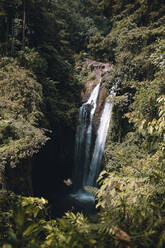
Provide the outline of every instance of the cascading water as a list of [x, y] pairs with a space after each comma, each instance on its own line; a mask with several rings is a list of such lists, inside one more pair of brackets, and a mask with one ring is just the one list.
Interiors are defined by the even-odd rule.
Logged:
[[100, 89], [101, 81], [100, 81], [93, 90], [87, 102], [83, 104], [80, 108], [79, 115], [79, 123], [77, 129], [76, 135], [75, 156], [75, 162], [74, 160], [75, 166], [75, 170], [73, 176], [74, 185], [74, 189], [77, 190], [81, 188], [84, 184], [86, 180], [89, 165], [90, 161], [91, 141], [92, 135], [92, 123], [97, 104], [97, 101]]
[[93, 155], [90, 166], [90, 170], [86, 183], [86, 185], [93, 186], [95, 186], [95, 184], [99, 174], [105, 147], [106, 139], [108, 131], [109, 125], [111, 118], [112, 111], [113, 107], [113, 99], [112, 99], [115, 94], [114, 91], [115, 87], [113, 87], [110, 94], [109, 98], [110, 98], [107, 102], [106, 100], [104, 107], [100, 121], [99, 128], [98, 128], [96, 140], [94, 150]]
[[[79, 123], [77, 129], [76, 135], [75, 156], [75, 166], [73, 176], [73, 185], [74, 185], [73, 189], [74, 193], [71, 194], [70, 197], [81, 203], [90, 205], [89, 203], [93, 202], [92, 204], [94, 205], [94, 196], [83, 190], [84, 186], [96, 186], [96, 181], [100, 171], [103, 157], [106, 139], [107, 134], [111, 117], [112, 110], [113, 106], [113, 96], [115, 95], [114, 90], [117, 87], [113, 87], [110, 94], [109, 99], [105, 101], [105, 103], [100, 120], [99, 128], [98, 129], [95, 142], [94, 151], [92, 151], [93, 144], [91, 144], [92, 136], [92, 125], [93, 119], [97, 105], [97, 101], [99, 94], [100, 90], [101, 80], [98, 85], [94, 89], [91, 94], [88, 101], [80, 107], [79, 116]], [[91, 157], [92, 152], [93, 152], [93, 156]]]

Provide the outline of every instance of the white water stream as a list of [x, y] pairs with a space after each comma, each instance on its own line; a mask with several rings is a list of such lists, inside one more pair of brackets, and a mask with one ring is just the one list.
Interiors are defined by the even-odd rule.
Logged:
[[75, 199], [81, 201], [90, 201], [93, 199], [94, 202], [94, 197], [88, 193], [83, 190], [83, 186], [95, 186], [97, 178], [101, 169], [101, 167], [104, 151], [106, 140], [108, 130], [112, 112], [113, 106], [113, 98], [115, 95], [114, 90], [116, 87], [112, 88], [110, 95], [106, 100], [104, 106], [101, 116], [93, 151], [92, 150], [93, 145], [92, 144], [92, 131], [93, 119], [97, 105], [98, 96], [100, 91], [101, 80], [98, 85], [94, 88], [87, 102], [83, 104], [80, 108], [79, 113], [79, 122], [77, 127], [75, 147], [75, 161], [73, 177], [74, 193], [70, 195]]
[[75, 190], [81, 188], [86, 180], [87, 174], [88, 169], [90, 161], [91, 144], [92, 132], [92, 124], [93, 118], [97, 105], [97, 101], [100, 89], [101, 81], [95, 87], [91, 93], [91, 94], [87, 102], [83, 104], [80, 108], [79, 113], [79, 122], [77, 128], [76, 134], [75, 155], [75, 162], [74, 160], [75, 168], [73, 176], [73, 177], [75, 188]]
[[107, 135], [112, 112], [113, 106], [113, 96], [115, 95], [114, 90], [115, 87], [112, 88], [109, 98], [111, 98], [110, 99], [106, 101], [104, 107], [101, 117], [96, 139], [95, 144], [93, 155], [90, 165], [90, 171], [85, 185], [94, 186], [98, 177], [101, 167], [102, 160], [104, 153], [104, 151], [106, 140]]

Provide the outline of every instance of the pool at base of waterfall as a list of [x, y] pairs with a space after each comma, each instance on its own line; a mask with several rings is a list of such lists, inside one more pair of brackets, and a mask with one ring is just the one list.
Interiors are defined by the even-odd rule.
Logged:
[[68, 197], [69, 201], [73, 204], [73, 210], [75, 210], [75, 212], [82, 212], [87, 215], [92, 215], [96, 213], [95, 204], [95, 199], [94, 195], [93, 195], [86, 191], [82, 189], [81, 189], [74, 193], [71, 193]]
[[86, 191], [82, 189], [81, 189], [76, 192], [72, 193], [71, 193], [62, 198], [58, 203], [58, 207], [56, 204], [56, 213], [60, 215], [60, 216], [64, 214], [65, 212], [69, 211], [73, 211], [74, 213], [81, 212], [87, 216], [91, 216], [96, 215], [97, 212], [95, 206], [95, 198], [93, 195]]
[[83, 203], [94, 202], [95, 202], [94, 196], [86, 191], [82, 189], [81, 189], [75, 193], [71, 193], [70, 196], [71, 198], [75, 200]]

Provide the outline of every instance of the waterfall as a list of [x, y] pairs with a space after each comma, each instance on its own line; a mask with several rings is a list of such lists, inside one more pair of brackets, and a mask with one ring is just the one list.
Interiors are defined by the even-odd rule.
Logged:
[[114, 90], [115, 87], [113, 87], [110, 94], [110, 98], [109, 100], [105, 102], [104, 108], [102, 113], [98, 130], [94, 149], [93, 155], [90, 166], [90, 171], [87, 180], [86, 185], [93, 186], [95, 185], [97, 179], [99, 174], [103, 156], [106, 140], [107, 135], [112, 112], [113, 106], [113, 96], [115, 95]]
[[75, 169], [73, 175], [73, 179], [75, 187], [74, 186], [75, 191], [83, 186], [87, 176], [90, 160], [91, 145], [92, 131], [92, 124], [93, 118], [97, 105], [97, 101], [100, 89], [101, 81], [101, 79], [99, 83], [100, 84], [97, 84], [91, 93], [91, 94], [87, 102], [83, 104], [80, 108], [79, 113], [79, 122], [77, 128], [76, 134], [75, 155], [75, 159], [74, 163], [75, 165]]
[[[91, 143], [92, 139], [92, 125], [93, 119], [97, 105], [97, 101], [99, 94], [100, 90], [101, 80], [98, 85], [94, 88], [87, 102], [83, 104], [80, 108], [79, 113], [79, 122], [77, 128], [76, 134], [75, 155], [75, 159], [74, 163], [75, 163], [73, 176], [74, 192], [78, 192], [82, 188], [87, 185], [90, 186], [95, 186], [97, 178], [99, 174], [101, 167], [104, 151], [106, 140], [108, 130], [112, 112], [113, 104], [113, 96], [115, 96], [114, 90], [116, 87], [112, 87], [109, 98], [105, 102], [103, 110], [101, 116], [99, 126], [97, 132], [94, 148], [93, 152]], [[76, 193], [74, 196], [79, 198], [80, 194]], [[94, 154], [91, 156], [92, 152]], [[82, 191], [81, 194], [82, 196]]]

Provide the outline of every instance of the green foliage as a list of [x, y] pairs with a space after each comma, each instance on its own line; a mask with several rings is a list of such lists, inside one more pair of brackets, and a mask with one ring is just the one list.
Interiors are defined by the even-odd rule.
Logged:
[[25, 68], [29, 69], [35, 73], [39, 73], [41, 74], [46, 72], [47, 70], [47, 61], [42, 58], [41, 57], [38, 52], [37, 52], [33, 49], [31, 49], [27, 47], [25, 47], [25, 49], [18, 52], [18, 56], [17, 59], [21, 65], [22, 66]]
[[[43, 199], [19, 197], [11, 193], [0, 193], [0, 246], [4, 248], [24, 247], [29, 248], [49, 247], [66, 248], [136, 247], [163, 247], [165, 242], [164, 218], [165, 214], [164, 209], [165, 184], [164, 177], [164, 139], [165, 123], [164, 70], [165, 65], [164, 52], [165, 48], [164, 35], [164, 19], [165, 7], [163, 1], [134, 0], [130, 1], [109, 0], [98, 1], [92, 0], [76, 1], [65, 0], [49, 1], [34, 0], [26, 1], [18, 0], [8, 1], [0, 0], [0, 27], [4, 35], [0, 37], [0, 52], [2, 57], [0, 61], [0, 167], [0, 180], [8, 164], [13, 167], [22, 160], [31, 158], [34, 153], [38, 152], [47, 140], [43, 127], [48, 127], [56, 132], [63, 156], [65, 150], [70, 151], [66, 145], [66, 139], [63, 134], [66, 129], [70, 131], [75, 128], [77, 110], [79, 103], [79, 94], [83, 84], [87, 80], [95, 80], [94, 75], [83, 66], [83, 52], [88, 51], [86, 55], [91, 56], [100, 61], [110, 61], [114, 63], [114, 70], [106, 80], [109, 89], [115, 81], [119, 84], [105, 154], [106, 171], [100, 175], [101, 186], [99, 190], [88, 187], [85, 189], [97, 195], [97, 205], [101, 210], [96, 222], [91, 222], [81, 214], [66, 213], [65, 217], [55, 220], [49, 220], [45, 206], [47, 202]], [[75, 57], [82, 61], [75, 64]], [[102, 11], [109, 19], [103, 18]], [[73, 55], [82, 51], [80, 56]], [[5, 57], [10, 55], [16, 58]]]
[[160, 136], [163, 142], [165, 139], [164, 135], [165, 131], [165, 117], [164, 119], [165, 115], [165, 97], [164, 95], [160, 97], [157, 100], [160, 105], [159, 110], [159, 116], [157, 120], [155, 119], [153, 119], [151, 123], [150, 121], [148, 124], [148, 131], [150, 134], [151, 135], [157, 135], [159, 138]]
[[148, 134], [154, 138], [157, 136], [159, 141], [160, 136], [163, 137], [164, 129], [164, 95], [163, 97], [164, 91], [164, 77], [163, 73], [164, 65], [164, 59], [163, 55], [164, 51], [164, 39], [160, 39], [155, 46], [155, 52], [151, 54], [150, 58], [151, 58], [152, 63], [156, 65], [157, 69], [155, 73], [153, 81], [142, 82], [140, 88], [137, 87], [137, 90], [134, 98], [133, 109], [135, 110], [126, 116], [133, 122], [134, 122], [136, 127], [137, 127], [139, 132], [143, 134], [144, 136]]
[[108, 236], [104, 235], [100, 232], [98, 224], [89, 222], [89, 220], [80, 213], [75, 214], [71, 212], [66, 213], [62, 218], [55, 220], [49, 220], [46, 206], [48, 202], [44, 199], [35, 198], [29, 197], [30, 198], [17, 196], [12, 193], [6, 192], [1, 192], [0, 197], [1, 204], [0, 209], [0, 216], [1, 222], [0, 229], [1, 233], [0, 238], [0, 243], [1, 247], [11, 247], [13, 248], [18, 247], [23, 247], [28, 248], [32, 247], [37, 248], [41, 247], [44, 248], [67, 248], [84, 247], [93, 248], [108, 247], [113, 242]]
[[0, 131], [0, 160], [1, 164], [0, 169], [0, 178], [4, 177], [6, 168], [9, 166], [15, 167], [18, 163], [29, 160], [33, 155], [39, 151], [49, 138], [45, 134], [45, 130], [49, 128], [53, 131], [53, 139], [56, 134], [56, 146], [61, 148], [62, 157], [65, 149], [71, 158], [72, 146], [68, 149], [65, 139], [64, 130], [68, 133], [72, 135], [75, 128], [77, 117], [77, 110], [80, 102], [79, 98], [81, 86], [81, 82], [74, 72], [75, 61], [74, 54], [81, 51], [86, 51], [89, 39], [97, 34], [105, 35], [109, 28], [109, 21], [103, 19], [102, 13], [93, 11], [97, 4], [94, 0], [91, 3], [91, 9], [93, 13], [91, 16], [82, 1], [59, 0], [55, 1], [51, 1], [31, 0], [27, 1], [20, 0], [8, 1], [0, 0], [0, 27], [4, 35], [0, 37], [0, 52], [1, 56], [0, 67], [0, 95], [1, 93], [0, 120], [1, 124]]
[[36, 238], [40, 237], [41, 233], [43, 229], [43, 225], [46, 221], [47, 216], [48, 216], [46, 208], [47, 202], [44, 198], [36, 198], [28, 197], [30, 198], [17, 196], [10, 192], [0, 192], [0, 202], [1, 200], [0, 215], [1, 223], [0, 228], [1, 232], [0, 241], [0, 245], [3, 247], [7, 247], [7, 245], [10, 247], [36, 247], [36, 248], [40, 247], [40, 243], [36, 242]]
[[[164, 241], [164, 234], [163, 236], [164, 228], [164, 193], [165, 195], [164, 186], [164, 145], [153, 155], [142, 159], [138, 159], [128, 166], [122, 166], [119, 170], [108, 173], [104, 171], [100, 175], [99, 180], [102, 184], [97, 196], [98, 203], [96, 207], [101, 207], [103, 210], [101, 214], [102, 228], [109, 234], [115, 225], [118, 227], [129, 235], [132, 241], [133, 247], [163, 247]], [[162, 228], [162, 235], [160, 231]]]
[[23, 158], [29, 157], [31, 156], [40, 149], [40, 147], [44, 145], [47, 139], [43, 131], [37, 128], [39, 122], [43, 117], [40, 107], [42, 102], [42, 90], [34, 75], [30, 72], [20, 67], [15, 60], [8, 58], [3, 58], [0, 62], [0, 94], [1, 98], [0, 109], [0, 118], [1, 116], [0, 125], [1, 123], [0, 132], [0, 137], [1, 142], [0, 147], [0, 160], [3, 165], [8, 163], [13, 166], [17, 163]]
[[[134, 164], [139, 158], [139, 160], [146, 157], [148, 152], [145, 146], [144, 137], [143, 139], [139, 139], [139, 135], [133, 132], [128, 132], [122, 140], [122, 142], [120, 143], [116, 141], [115, 143], [113, 140], [114, 138], [109, 135], [106, 146], [104, 159], [106, 166], [107, 171], [117, 171], [123, 166], [129, 166]], [[113, 129], [109, 131], [111, 132], [112, 131]]]
[[[101, 46], [109, 49], [109, 54], [114, 54], [111, 57], [114, 63], [114, 69], [109, 78], [107, 85], [110, 89], [113, 82], [118, 82], [117, 98], [117, 102], [115, 103], [111, 126], [110, 137], [111, 142], [123, 142], [123, 146], [128, 133], [136, 131], [139, 133], [138, 143], [141, 143], [142, 151], [148, 149], [149, 153], [158, 148], [158, 139], [155, 134], [151, 136], [152, 128], [151, 122], [159, 119], [159, 104], [157, 100], [160, 96], [164, 94], [164, 77], [163, 73], [164, 49], [164, 27], [162, 24], [164, 23], [163, 14], [164, 3], [162, 1], [159, 5], [157, 1], [153, 1], [150, 5], [146, 2], [132, 1], [131, 3], [128, 1], [114, 1], [102, 1], [101, 4], [103, 4], [105, 9], [105, 14], [113, 20], [113, 24], [111, 32], [106, 36], [102, 42]], [[152, 13], [154, 11], [158, 11], [158, 15], [155, 16], [154, 23], [150, 20], [153, 18]], [[112, 143], [107, 150], [111, 154], [114, 145]], [[114, 154], [111, 158], [116, 157], [114, 150]]]
[[0, 122], [0, 142], [1, 146], [3, 144], [8, 144], [10, 141], [10, 139], [14, 139], [14, 140], [18, 138], [18, 135], [16, 131], [15, 127], [12, 126], [11, 123], [3, 120], [1, 121]]
[[107, 56], [109, 60], [108, 54], [109, 56], [109, 52], [107, 48], [103, 44], [104, 37], [99, 34], [97, 35], [96, 35], [92, 37], [91, 38], [89, 42], [88, 49], [90, 52], [90, 53], [95, 59], [100, 60], [101, 57], [101, 60], [107, 60]]
[[[123, 96], [127, 93], [128, 100], [128, 104], [124, 106], [124, 110], [118, 107], [119, 111], [114, 111], [118, 116], [116, 119], [120, 118], [121, 128], [123, 124], [122, 120], [127, 112], [132, 111], [132, 105], [130, 105], [134, 100], [134, 95], [136, 91], [135, 102], [133, 108], [138, 108], [135, 114], [135, 118], [139, 118], [138, 115], [142, 115], [151, 120], [157, 111], [157, 103], [156, 99], [163, 90], [163, 82], [154, 72], [158, 70], [156, 60], [153, 64], [153, 59], [151, 56], [159, 58], [160, 50], [163, 51], [164, 29], [163, 22], [164, 24], [163, 13], [164, 4], [162, 1], [159, 5], [158, 1], [154, 1], [150, 4], [147, 3], [143, 4], [138, 1], [119, 1], [101, 1], [101, 4], [105, 7], [104, 13], [113, 20], [113, 25], [110, 33], [100, 41], [98, 48], [103, 51], [105, 48], [107, 58], [115, 64], [114, 69], [110, 76], [107, 86], [110, 88], [113, 82], [118, 82], [118, 95]], [[150, 20], [150, 14], [153, 11], [158, 11], [158, 14], [153, 24]], [[157, 45], [157, 38], [160, 37], [161, 44]], [[89, 46], [93, 47], [93, 42]], [[97, 44], [96, 46], [96, 52], [97, 50]], [[137, 100], [138, 96], [140, 100]]]
[[[103, 171], [100, 176], [101, 187], [98, 192], [97, 199], [98, 202], [97, 207], [102, 208], [101, 217], [101, 224], [102, 228], [105, 232], [116, 236], [116, 227], [121, 230], [130, 237], [132, 247], [163, 247], [165, 242], [164, 229], [164, 169], [164, 94], [163, 96], [164, 88], [162, 69], [164, 65], [163, 50], [164, 52], [164, 40], [161, 39], [155, 46], [155, 52], [150, 56], [151, 60], [150, 62], [155, 64], [157, 68], [152, 80], [140, 82], [136, 82], [131, 86], [136, 88], [136, 92], [134, 97], [134, 101], [130, 108], [134, 110], [124, 115], [133, 123], [138, 133], [128, 133], [122, 139], [122, 143], [118, 144], [110, 143], [113, 139], [109, 137], [105, 154], [105, 158], [107, 171]], [[118, 246], [122, 242], [121, 236], [117, 236], [119, 240]], [[132, 85], [128, 82], [124, 85]], [[159, 46], [161, 47], [158, 52]]]
[[101, 42], [101, 46], [110, 47], [112, 56], [111, 57], [114, 63], [114, 69], [110, 77], [107, 87], [111, 87], [112, 82], [118, 82], [117, 96], [113, 112], [105, 153], [105, 159], [106, 171], [101, 172], [100, 179], [101, 186], [98, 191], [97, 198], [97, 206], [101, 210], [100, 217], [101, 219], [100, 228], [106, 233], [113, 236], [117, 240], [114, 244], [114, 247], [156, 247], [164, 247], [165, 242], [164, 229], [164, 149], [164, 25], [163, 11], [164, 6], [163, 2], [154, 1], [151, 3], [145, 1], [119, 1], [101, 1], [105, 14], [113, 20], [113, 26], [111, 31]]

